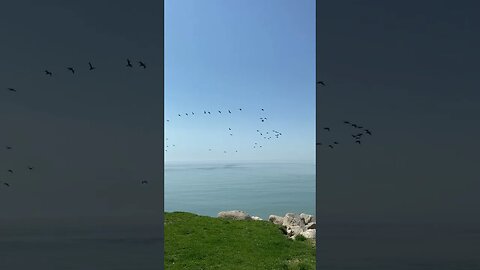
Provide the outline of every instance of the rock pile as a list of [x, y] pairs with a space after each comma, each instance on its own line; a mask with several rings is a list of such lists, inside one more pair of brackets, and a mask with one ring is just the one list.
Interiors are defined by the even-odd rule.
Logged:
[[[281, 226], [282, 231], [290, 238], [295, 239], [299, 235], [301, 235], [308, 239], [316, 239], [316, 221], [314, 216], [303, 213], [299, 214], [292, 213], [288, 213], [283, 217], [275, 215], [270, 215], [268, 220], [273, 223]], [[237, 220], [257, 220], [261, 221], [262, 219], [258, 217], [248, 215], [246, 212], [238, 210], [233, 210], [231, 211], [223, 211], [218, 213], [218, 218], [225, 218]]]
[[316, 221], [314, 216], [302, 213], [298, 215], [294, 213], [287, 213], [284, 217], [273, 215], [269, 215], [269, 221], [282, 227], [282, 231], [289, 237], [293, 239], [299, 235], [301, 235], [308, 239], [316, 239]]

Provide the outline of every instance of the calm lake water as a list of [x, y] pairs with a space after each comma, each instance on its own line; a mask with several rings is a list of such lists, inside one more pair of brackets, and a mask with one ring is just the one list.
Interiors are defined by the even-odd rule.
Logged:
[[226, 210], [242, 210], [252, 215], [267, 219], [270, 214], [283, 215], [289, 212], [315, 214], [315, 163], [245, 163], [189, 164], [172, 163], [165, 165], [165, 211], [183, 211], [210, 216], [217, 216], [218, 212]]

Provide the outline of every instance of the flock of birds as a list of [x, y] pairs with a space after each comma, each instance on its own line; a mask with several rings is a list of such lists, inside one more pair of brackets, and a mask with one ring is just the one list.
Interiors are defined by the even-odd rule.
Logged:
[[[350, 134], [353, 139], [354, 143], [358, 144], [362, 144], [362, 141], [363, 135], [367, 135], [372, 136], [372, 134], [371, 130], [364, 127], [351, 121], [343, 120], [343, 124], [350, 126], [354, 129], [356, 133]], [[327, 143], [320, 141], [316, 142], [316, 146], [326, 146], [332, 149], [336, 146], [334, 145], [339, 145], [340, 143], [336, 140], [334, 140]], [[326, 86], [326, 85], [324, 81], [317, 81], [317, 85]], [[323, 130], [330, 132], [332, 131], [332, 128], [328, 127], [324, 127]]]
[[[245, 112], [244, 108], [237, 108], [239, 109], [216, 110], [204, 110], [196, 113], [194, 112], [189, 112], [177, 113], [174, 118], [178, 119], [187, 117], [193, 119], [202, 116], [206, 117], [214, 115], [232, 115], [230, 114]], [[364, 135], [372, 136], [372, 132], [371, 130], [351, 121], [345, 121], [342, 123], [355, 129], [351, 135], [355, 144], [362, 144], [362, 140]], [[269, 130], [256, 129], [257, 135], [267, 141], [273, 139], [277, 139], [283, 134], [275, 129]], [[338, 140], [331, 140], [327, 142], [323, 140], [316, 143], [316, 146], [325, 146], [331, 149], [335, 148], [335, 146], [340, 144]], [[174, 149], [176, 145], [169, 143], [169, 139], [167, 136], [165, 146], [165, 152]], [[260, 144], [259, 141], [254, 141], [252, 145], [252, 149], [262, 149], [264, 145]], [[265, 115], [259, 115], [258, 121], [261, 123], [265, 123], [268, 119]], [[231, 127], [225, 128], [225, 130], [229, 136], [233, 136], [233, 132]], [[325, 81], [317, 81], [317, 86], [326, 86]], [[324, 130], [330, 133], [333, 129], [330, 127], [323, 127]], [[166, 120], [167, 124], [176, 121], [172, 118]], [[205, 149], [209, 152], [213, 151], [213, 149], [206, 146]], [[265, 109], [261, 108], [259, 110], [260, 113], [265, 113]], [[227, 150], [223, 150], [223, 154], [227, 154]], [[237, 153], [238, 149], [233, 152]]]
[[[128, 68], [133, 68], [133, 65], [131, 60], [130, 59], [126, 59], [126, 65], [124, 65]], [[0, 179], [1, 182], [2, 180], [2, 185], [5, 187], [10, 188], [11, 186], [11, 182], [3, 181], [3, 179]], [[69, 66], [65, 69], [73, 74], [75, 74], [76, 69], [73, 67]], [[88, 62], [88, 68], [91, 72], [97, 68], [90, 62]], [[53, 76], [53, 72], [45, 68], [44, 72], [46, 76]], [[146, 64], [142, 61], [137, 61], [139, 67], [146, 69]], [[17, 92], [17, 88], [9, 87], [6, 89], [11, 92]], [[27, 166], [26, 168], [27, 170], [31, 171], [35, 168], [32, 166]], [[8, 174], [14, 174], [15, 172], [11, 169], [7, 169]], [[5, 146], [6, 150], [12, 150], [13, 146]], [[141, 184], [148, 184], [148, 180], [143, 180], [142, 179]]]
[[[272, 141], [279, 138], [283, 134], [275, 129], [270, 130], [264, 129], [266, 128], [259, 127], [256, 132], [257, 139], [253, 140], [251, 145], [252, 149], [263, 149], [264, 143], [260, 143], [261, 140], [265, 140], [262, 142]], [[237, 109], [215, 110], [204, 110], [196, 114], [192, 112], [177, 113], [175, 117], [178, 118], [193, 117], [197, 118], [201, 115], [205, 117], [224, 114], [225, 115], [231, 115], [237, 112], [240, 113], [246, 112], [244, 108], [239, 108]], [[265, 115], [265, 108], [261, 108], [257, 111], [263, 115], [259, 115], [258, 122], [263, 124], [268, 119]], [[230, 136], [234, 136], [234, 129], [230, 126], [224, 126], [225, 135]], [[169, 149], [173, 149], [175, 146], [175, 144], [169, 144], [169, 139], [167, 136], [165, 146], [166, 147], [165, 152], [168, 152]], [[216, 149], [210, 147], [206, 147], [205, 151], [211, 152]], [[166, 122], [171, 123], [175, 121], [172, 119], [166, 119]], [[226, 154], [229, 152], [223, 148], [223, 153]], [[238, 153], [238, 149], [234, 149], [234, 153]]]
[[[348, 121], [343, 121], [344, 125], [348, 125], [360, 131], [360, 133], [350, 134], [356, 144], [362, 144], [362, 136], [365, 134], [371, 136], [372, 132], [368, 129], [358, 124]], [[257, 135], [267, 141], [274, 139], [278, 139], [283, 134], [276, 130], [266, 130], [256, 129]], [[317, 142], [315, 146], [320, 146], [325, 145], [332, 149], [340, 143], [335, 140], [329, 143]], [[222, 110], [211, 111], [209, 110], [203, 110], [203, 114], [205, 117], [215, 113], [222, 114]], [[229, 115], [233, 113], [232, 111], [244, 112], [243, 108], [239, 108], [235, 110], [231, 109], [224, 110], [223, 113]], [[183, 115], [192, 117], [195, 116], [195, 112], [187, 112], [183, 113], [177, 113], [178, 117], [182, 117]], [[253, 149], [261, 149], [264, 145], [259, 143], [258, 141], [254, 141], [252, 145]], [[125, 67], [129, 68], [133, 68], [132, 60], [126, 58], [126, 63]], [[264, 123], [269, 119], [264, 115], [258, 118], [260, 123]], [[88, 62], [88, 68], [90, 72], [97, 68], [90, 62]], [[139, 67], [146, 69], [146, 64], [142, 61], [137, 61]], [[168, 144], [168, 138], [166, 138], [167, 142], [164, 147], [172, 149], [176, 144]], [[53, 76], [53, 72], [47, 69], [44, 70], [46, 76]], [[75, 74], [75, 68], [70, 66], [65, 68], [73, 74]], [[317, 85], [326, 86], [325, 81], [317, 81]], [[233, 136], [233, 132], [231, 127], [228, 127], [228, 132], [229, 136]], [[12, 92], [17, 92], [16, 88], [10, 87], [6, 89]], [[3, 186], [10, 187], [10, 182], [3, 181]], [[332, 131], [330, 127], [324, 127], [323, 129], [328, 132]], [[14, 174], [13, 169], [7, 169], [8, 174]], [[148, 180], [142, 180], [140, 184], [148, 184]], [[33, 170], [33, 166], [26, 166], [29, 171]], [[12, 146], [6, 146], [6, 150], [12, 150]], [[260, 113], [265, 113], [264, 109], [260, 107]], [[166, 122], [174, 122], [170, 119], [166, 119]], [[213, 151], [212, 147], [207, 149], [209, 152]], [[224, 154], [226, 154], [227, 150], [223, 150]], [[164, 152], [168, 152], [167, 148]], [[202, 112], [196, 114], [202, 114]], [[238, 150], [234, 151], [238, 153]]]
[[[2, 185], [5, 187], [9, 188], [11, 186], [10, 182], [4, 181], [2, 181]], [[11, 175], [15, 174], [14, 170], [10, 168], [5, 171], [7, 172]], [[29, 165], [28, 167], [27, 165], [25, 169], [29, 171], [31, 171], [35, 168], [33, 166]], [[8, 151], [12, 151], [13, 149], [13, 147], [11, 146], [7, 146], [4, 148]]]

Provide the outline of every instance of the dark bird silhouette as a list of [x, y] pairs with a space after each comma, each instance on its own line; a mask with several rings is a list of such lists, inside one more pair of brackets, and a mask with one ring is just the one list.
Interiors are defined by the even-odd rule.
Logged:
[[8, 150], [12, 149], [12, 147], [10, 146], [6, 146], [7, 151]]
[[365, 131], [368, 135], [372, 135], [371, 131], [367, 129], [365, 129]]
[[329, 127], [325, 127], [324, 130], [330, 131], [330, 128]]
[[194, 115], [194, 112], [192, 112], [192, 115]]
[[326, 86], [326, 85], [324, 81], [319, 81], [316, 83], [324, 86]]
[[132, 67], [131, 61], [128, 59], [127, 60], [127, 65], [125, 66], [129, 67]]
[[205, 114], [208, 112], [204, 111], [204, 115]]
[[231, 128], [228, 129], [231, 130]]
[[17, 92], [17, 90], [13, 88], [7, 88], [8, 90], [13, 92]]
[[142, 61], [138, 61], [140, 67], [143, 67], [145, 70], [146, 66]]
[[263, 107], [261, 110], [264, 111]]
[[26, 167], [30, 170], [33, 170], [33, 167], [31, 166]]
[[342, 123], [349, 124], [351, 123], [349, 121], [345, 121]]
[[171, 121], [167, 119], [166, 121], [168, 122]]
[[361, 141], [360, 140], [356, 140], [356, 143], [361, 144]]
[[8, 187], [10, 187], [10, 184], [6, 182], [3, 183], [3, 184]]
[[350, 124], [354, 127], [356, 128], [359, 127], [355, 124]]
[[211, 114], [209, 110], [208, 113], [209, 114]]
[[188, 117], [188, 113], [184, 113], [187, 115]]
[[323, 143], [320, 142], [316, 143], [317, 146], [322, 145], [322, 144]]
[[92, 66], [91, 62], [89, 62], [89, 70], [94, 70], [95, 68], [96, 67]]
[[144, 180], [140, 182], [142, 183], [140, 184], [148, 184], [148, 181]]
[[218, 112], [221, 114], [221, 113], [220, 109]]
[[239, 108], [240, 111], [243, 111], [241, 110], [243, 109]]
[[13, 170], [9, 169], [8, 172], [13, 173]]
[[328, 146], [333, 149], [334, 147], [331, 145]]
[[181, 117], [181, 115], [179, 114], [177, 115]]
[[68, 67], [66, 68], [72, 72], [73, 75], [75, 72], [75, 71], [73, 67]]
[[337, 145], [339, 144], [339, 143], [335, 141], [336, 142], [332, 142]]
[[52, 76], [52, 72], [51, 72], [47, 70], [45, 70], [46, 75]]
[[228, 111], [231, 115], [231, 111], [229, 110]]

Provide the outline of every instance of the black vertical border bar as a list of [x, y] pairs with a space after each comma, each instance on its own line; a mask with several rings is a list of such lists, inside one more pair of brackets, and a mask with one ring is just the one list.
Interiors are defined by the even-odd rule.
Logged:
[[159, 213], [161, 223], [160, 227], [161, 233], [161, 243], [160, 258], [161, 268], [159, 269], [164, 269], [164, 244], [165, 240], [164, 233], [164, 177], [164, 141], [165, 124], [164, 113], [164, 92], [165, 94], [164, 87], [164, 53], [164, 25], [165, 27], [164, 18], [164, 0], [159, 0], [161, 5], [160, 12], [160, 26], [161, 44], [159, 50], [161, 51], [160, 56], [161, 65], [159, 77], [161, 85], [160, 89], [161, 93], [160, 107], [161, 123], [163, 131], [159, 139], [161, 142], [161, 146], [159, 150], [161, 151], [159, 168], [160, 168], [161, 187], [159, 197], [160, 195], [160, 205], [161, 213]]
[[316, 145], [316, 143], [318, 140], [320, 132], [320, 128], [319, 111], [318, 104], [320, 104], [320, 96], [318, 92], [317, 82], [321, 80], [320, 72], [319, 71], [320, 63], [319, 54], [320, 56], [319, 37], [320, 36], [319, 29], [319, 20], [320, 6], [319, 4], [320, 0], [316, 0], [315, 7], [315, 42], [316, 50], [315, 56], [316, 60], [315, 69], [316, 78], [315, 85], [316, 114], [315, 121], [316, 132], [315, 151], [315, 164], [316, 168], [315, 177], [316, 181], [315, 188], [316, 208], [315, 206], [316, 213], [315, 213], [317, 225], [316, 228], [316, 235], [315, 239], [316, 243], [316, 269], [319, 269], [318, 264], [320, 260], [320, 251], [319, 247], [322, 243], [319, 243], [319, 236], [322, 232], [318, 233], [321, 226], [319, 226], [320, 208], [320, 203], [319, 196], [320, 192], [319, 177], [320, 170], [319, 157], [320, 154]]

